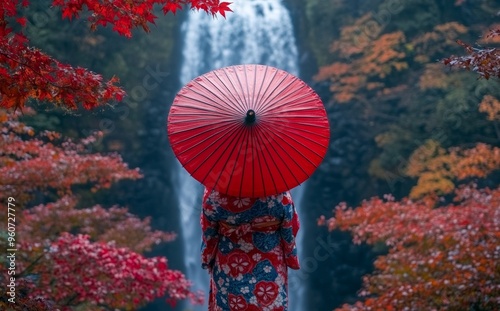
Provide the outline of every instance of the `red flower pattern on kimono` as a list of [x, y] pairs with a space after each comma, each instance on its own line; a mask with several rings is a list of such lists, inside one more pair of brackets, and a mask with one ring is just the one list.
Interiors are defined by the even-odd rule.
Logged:
[[228, 295], [229, 301], [229, 306], [231, 311], [242, 311], [247, 310], [248, 305], [245, 299], [242, 295], [235, 296], [235, 295], [230, 294]]
[[251, 271], [253, 265], [252, 264], [248, 255], [242, 251], [237, 250], [229, 255], [227, 259], [228, 264], [229, 262], [230, 274], [231, 276], [236, 277], [240, 274], [245, 274]]
[[278, 295], [278, 287], [276, 283], [262, 281], [257, 283], [255, 287], [254, 294], [257, 298], [257, 300], [261, 305], [266, 306], [270, 305], [276, 298]]
[[210, 286], [209, 311], [230, 311], [234, 310], [251, 311], [286, 311], [288, 302], [287, 291], [288, 276], [286, 268], [299, 269], [295, 238], [299, 228], [299, 223], [291, 195], [287, 192], [263, 198], [238, 198], [226, 196], [215, 191], [205, 190], [201, 215], [202, 237], [202, 267], [209, 270], [211, 275]]

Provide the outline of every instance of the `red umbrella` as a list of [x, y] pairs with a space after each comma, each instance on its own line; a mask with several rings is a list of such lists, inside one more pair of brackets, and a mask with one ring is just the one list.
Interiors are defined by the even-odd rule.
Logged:
[[192, 80], [178, 92], [171, 107], [168, 119], [168, 134], [173, 151], [184, 168], [197, 180], [209, 188], [235, 197], [261, 197], [279, 193], [293, 188], [308, 179], [322, 161], [328, 148], [330, 132], [325, 109], [319, 96], [300, 79], [280, 69], [261, 65], [240, 65], [227, 67], [209, 72]]

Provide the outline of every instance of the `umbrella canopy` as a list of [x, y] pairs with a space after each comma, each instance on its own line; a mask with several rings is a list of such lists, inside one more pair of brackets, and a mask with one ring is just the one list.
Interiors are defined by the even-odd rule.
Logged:
[[169, 138], [173, 151], [184, 168], [197, 180], [209, 188], [231, 196], [242, 197], [261, 197], [279, 193], [292, 189], [309, 178], [324, 158], [329, 144], [330, 131], [325, 109], [319, 96], [300, 79], [280, 69], [262, 65], [237, 65], [214, 70], [194, 79], [182, 88], [176, 96], [169, 112], [167, 127]]

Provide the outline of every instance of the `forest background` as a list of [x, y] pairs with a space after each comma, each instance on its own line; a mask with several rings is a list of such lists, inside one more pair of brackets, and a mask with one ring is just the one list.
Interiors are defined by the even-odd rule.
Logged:
[[[364, 299], [359, 293], [369, 298], [358, 308], [366, 308], [366, 303], [386, 307], [397, 299], [406, 304], [415, 303], [409, 296], [414, 292], [416, 302], [436, 292], [427, 306], [454, 308], [448, 304], [452, 297], [465, 297], [461, 305], [476, 310], [488, 310], [499, 305], [500, 290], [481, 283], [499, 281], [499, 202], [500, 88], [498, 77], [480, 78], [480, 74], [450, 68], [440, 61], [454, 55], [465, 55], [466, 51], [456, 40], [479, 46], [499, 47], [499, 36], [486, 37], [490, 30], [500, 28], [500, 5], [488, 0], [397, 1], [287, 0], [286, 4], [291, 12], [301, 56], [301, 77], [317, 91], [325, 102], [332, 129], [331, 147], [324, 162], [306, 185], [307, 218], [301, 220], [307, 231], [302, 251], [308, 261], [303, 268], [307, 310], [329, 310]], [[185, 11], [160, 17], [149, 34], [137, 29], [131, 38], [120, 36], [107, 27], [91, 31], [86, 19], [62, 20], [60, 11], [50, 8], [50, 1], [33, 1], [25, 11], [27, 18], [26, 34], [32, 45], [66, 63], [91, 69], [109, 79], [116, 75], [128, 95], [118, 105], [66, 111], [45, 103], [29, 102], [37, 114], [24, 113], [20, 118], [28, 127], [15, 128], [17, 118], [2, 114], [2, 128], [29, 142], [32, 133], [54, 131], [79, 143], [53, 150], [51, 134], [44, 134], [43, 141], [50, 145], [44, 152], [98, 154], [119, 153], [128, 167], [118, 158], [90, 159], [83, 157], [75, 162], [87, 164], [80, 170], [54, 169], [53, 174], [74, 176], [88, 174], [85, 180], [70, 179], [66, 184], [43, 185], [43, 180], [31, 188], [2, 193], [2, 201], [9, 196], [16, 197], [27, 212], [24, 217], [42, 217], [44, 207], [55, 201], [57, 207], [48, 210], [68, 210], [69, 226], [52, 231], [46, 237], [63, 245], [78, 242], [85, 246], [86, 239], [78, 236], [58, 238], [61, 231], [90, 233], [93, 240], [116, 240], [121, 233], [105, 230], [94, 232], [77, 221], [78, 210], [94, 206], [101, 207], [108, 228], [129, 228], [132, 221], [143, 240], [122, 242], [128, 247], [149, 257], [161, 255], [169, 258], [168, 267], [183, 270], [183, 260], [175, 255], [183, 248], [180, 239], [156, 245], [158, 241], [170, 241], [172, 236], [154, 230], [180, 231], [175, 211], [164, 211], [177, 203], [170, 173], [174, 167], [174, 158], [168, 146], [164, 125], [169, 105], [178, 88], [180, 27]], [[462, 267], [475, 262], [473, 258], [453, 258], [455, 264], [436, 265], [448, 249], [470, 254], [470, 248], [456, 249], [459, 239], [453, 234], [462, 230], [481, 233], [475, 240], [489, 258], [470, 271]], [[6, 175], [14, 160], [20, 162], [23, 156], [12, 152], [5, 140], [0, 155], [2, 172]], [[25, 239], [40, 249], [25, 255], [27, 269], [44, 252], [43, 241]], [[73, 308], [85, 308], [86, 304], [60, 289], [63, 294], [57, 302]], [[474, 288], [462, 289], [456, 275], [469, 275], [477, 281]], [[424, 244], [429, 257], [419, 258], [422, 263], [415, 263], [411, 252]], [[122, 211], [107, 212], [111, 206], [127, 206], [132, 213], [151, 220], [140, 220]], [[130, 304], [120, 307], [133, 308], [153, 297], [128, 297]], [[418, 239], [409, 241], [402, 238], [417, 218], [422, 225], [411, 229]], [[332, 209], [342, 202], [349, 206], [360, 206], [358, 214], [350, 214], [342, 203], [331, 220]], [[33, 237], [47, 228], [26, 228], [25, 237]], [[448, 273], [453, 286], [432, 283]], [[375, 278], [362, 278], [374, 270], [373, 261], [378, 257]], [[322, 245], [329, 256], [318, 257], [316, 250]], [[429, 239], [424, 232], [431, 232], [433, 237], [444, 236], [446, 241]], [[353, 231], [360, 245], [352, 241], [352, 235], [336, 228]], [[161, 302], [154, 302], [147, 309], [164, 308]], [[8, 179], [1, 178], [2, 191], [10, 185]], [[120, 297], [105, 302], [109, 305], [125, 300]], [[98, 167], [97, 173], [88, 171], [88, 163]], [[55, 159], [44, 163], [49, 167], [62, 161]], [[182, 276], [172, 271], [174, 280], [182, 280]], [[374, 196], [386, 199], [362, 202]], [[449, 223], [459, 223], [455, 228], [444, 228]], [[318, 219], [332, 229], [316, 225]], [[195, 297], [185, 291], [180, 297]], [[487, 269], [477, 275], [478, 266]], [[395, 230], [381, 232], [384, 226]], [[23, 193], [33, 194], [23, 199]], [[409, 214], [413, 217], [393, 217]], [[394, 267], [405, 267], [395, 272]], [[396, 218], [401, 222], [388, 222]]]

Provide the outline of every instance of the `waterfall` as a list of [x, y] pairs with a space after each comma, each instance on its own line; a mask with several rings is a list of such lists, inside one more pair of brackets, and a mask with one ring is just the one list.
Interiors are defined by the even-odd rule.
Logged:
[[[234, 12], [228, 12], [226, 20], [219, 15], [215, 18], [203, 12], [191, 11], [182, 26], [184, 40], [182, 52], [182, 60], [180, 76], [180, 81], [183, 86], [194, 78], [211, 70], [227, 66], [239, 64], [260, 64], [272, 66], [299, 76], [298, 61], [298, 54], [290, 15], [280, 0], [244, 0], [232, 2], [231, 7]], [[180, 204], [182, 227], [182, 235], [185, 248], [185, 260], [187, 277], [192, 281], [195, 289], [200, 289], [208, 293], [209, 278], [207, 272], [200, 268], [200, 254], [201, 232], [199, 222], [201, 207], [201, 196], [203, 187], [188, 174], [179, 164], [178, 169], [178, 193], [180, 197]], [[290, 288], [290, 311], [301, 310], [299, 301], [301, 287], [295, 286]], [[292, 191], [297, 208], [300, 212], [300, 200], [304, 186], [300, 186]], [[189, 310], [207, 310], [207, 306], [197, 309], [191, 306]], [[295, 277], [293, 272], [290, 277]]]

